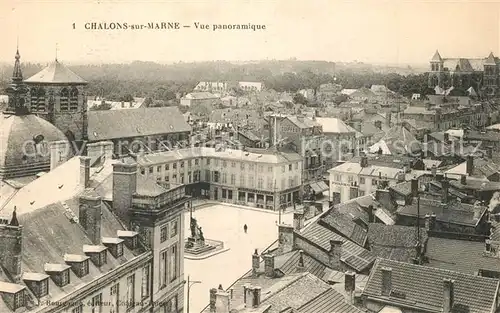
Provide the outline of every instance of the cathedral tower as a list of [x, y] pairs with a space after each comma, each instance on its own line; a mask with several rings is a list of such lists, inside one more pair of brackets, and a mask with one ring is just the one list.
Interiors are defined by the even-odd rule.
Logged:
[[437, 86], [443, 87], [443, 80], [444, 62], [440, 55], [437, 49], [433, 57], [430, 62], [431, 71], [429, 72], [428, 85], [430, 88], [434, 88]]

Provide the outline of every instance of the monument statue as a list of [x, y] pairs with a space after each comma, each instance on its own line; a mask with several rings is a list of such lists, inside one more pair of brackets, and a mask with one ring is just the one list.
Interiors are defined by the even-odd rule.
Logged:
[[198, 227], [198, 239], [203, 242], [204, 242], [205, 239], [204, 238], [203, 232], [201, 227]]
[[196, 238], [197, 222], [198, 221], [194, 218], [192, 216], [190, 222], [191, 236], [192, 238]]

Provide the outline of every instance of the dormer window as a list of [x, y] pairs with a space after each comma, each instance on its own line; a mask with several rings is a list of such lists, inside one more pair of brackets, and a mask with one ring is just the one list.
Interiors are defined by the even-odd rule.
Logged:
[[71, 267], [73, 271], [78, 277], [82, 277], [86, 276], [89, 272], [89, 261], [90, 257], [83, 255], [79, 255], [67, 254], [65, 255], [64, 256], [64, 261]]
[[21, 285], [17, 284], [10, 283], [4, 282], [0, 282], [0, 292], [5, 303], [12, 311], [16, 311], [17, 309], [25, 307], [25, 287]]
[[48, 282], [49, 276], [45, 274], [37, 273], [24, 273], [22, 277], [22, 279], [28, 287], [35, 295], [38, 299], [39, 299], [47, 295], [48, 295]]
[[62, 287], [66, 286], [70, 283], [70, 279], [69, 272], [70, 266], [63, 264], [45, 264], [44, 268], [45, 272], [49, 275], [57, 286]]
[[121, 230], [117, 231], [117, 237], [124, 240], [124, 243], [127, 248], [131, 250], [135, 250], [138, 246], [138, 239], [139, 235], [137, 232], [131, 231], [119, 231]]
[[107, 252], [108, 248], [106, 246], [94, 245], [84, 245], [83, 250], [86, 255], [90, 257], [91, 261], [98, 267], [100, 267], [105, 264], [107, 263]]
[[119, 238], [105, 237], [106, 238], [102, 238], [102, 241], [103, 245], [107, 247], [112, 255], [116, 258], [123, 256], [123, 244], [124, 240]]

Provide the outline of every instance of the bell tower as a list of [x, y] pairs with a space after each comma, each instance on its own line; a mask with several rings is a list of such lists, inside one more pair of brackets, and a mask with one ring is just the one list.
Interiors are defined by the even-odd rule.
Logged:
[[15, 114], [19, 115], [28, 114], [29, 111], [26, 105], [26, 100], [27, 88], [23, 82], [23, 77], [20, 62], [20, 56], [18, 48], [15, 57], [15, 61], [13, 73], [10, 85], [6, 89], [8, 96], [8, 105], [3, 114]]
[[444, 62], [439, 53], [437, 49], [433, 57], [430, 62], [430, 70], [429, 74], [428, 85], [430, 88], [434, 88], [437, 86], [443, 87], [443, 80]]

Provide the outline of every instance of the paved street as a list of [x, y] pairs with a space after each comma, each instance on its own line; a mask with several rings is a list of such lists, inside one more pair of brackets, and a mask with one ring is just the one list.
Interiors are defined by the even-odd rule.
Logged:
[[[226, 288], [251, 268], [251, 256], [255, 248], [259, 249], [259, 253], [277, 239], [278, 230], [276, 224], [278, 218], [277, 214], [249, 209], [238, 208], [221, 204], [211, 206], [198, 209], [193, 214], [202, 228], [205, 238], [223, 241], [230, 250], [204, 260], [185, 260], [185, 280], [189, 274], [191, 280], [202, 280], [202, 284], [194, 284], [191, 289], [190, 313], [199, 313], [209, 302], [209, 288], [217, 288], [219, 284]], [[282, 221], [291, 225], [293, 218], [291, 212], [282, 216]], [[186, 237], [189, 236], [189, 213], [186, 213]], [[248, 227], [248, 233], [244, 234], [243, 227], [246, 223]]]

